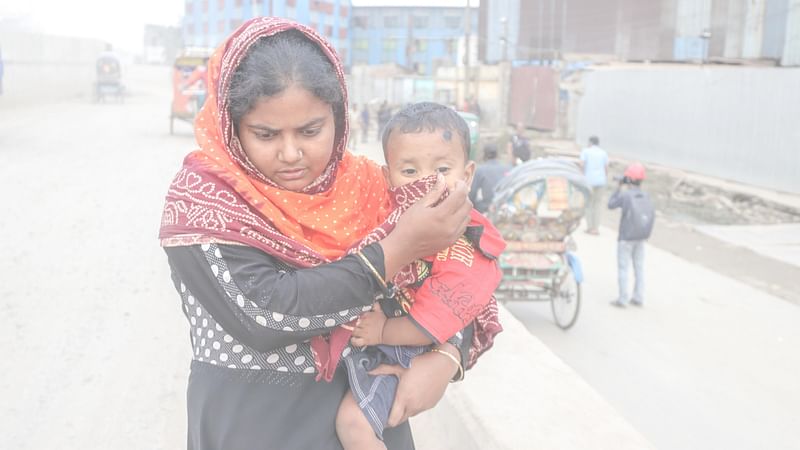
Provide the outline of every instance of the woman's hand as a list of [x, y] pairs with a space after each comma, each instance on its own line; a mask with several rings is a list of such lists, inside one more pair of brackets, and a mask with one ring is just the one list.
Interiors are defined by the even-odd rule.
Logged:
[[399, 269], [417, 259], [434, 254], [451, 245], [464, 233], [469, 222], [472, 205], [468, 198], [469, 188], [463, 181], [459, 181], [447, 197], [439, 203], [446, 187], [444, 177], [440, 175], [433, 189], [415, 204], [403, 213], [394, 229], [387, 237], [380, 241], [384, 254], [386, 279], [391, 279]]
[[[406, 369], [398, 365], [381, 365], [369, 373], [373, 375], [397, 375], [399, 383], [387, 424], [390, 427], [394, 427], [404, 422], [409, 418], [435, 406], [444, 394], [449, 382], [458, 370], [458, 368], [451, 359], [446, 356], [433, 352], [427, 352], [412, 359], [410, 368]], [[458, 356], [458, 351], [455, 346], [445, 343], [437, 348]]]

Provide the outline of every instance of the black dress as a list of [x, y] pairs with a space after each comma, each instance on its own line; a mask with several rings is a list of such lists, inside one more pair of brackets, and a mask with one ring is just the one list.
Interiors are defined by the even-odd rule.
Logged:
[[[356, 256], [348, 256], [336, 262], [309, 269], [295, 269], [257, 249], [238, 245], [208, 244], [166, 248], [173, 280], [182, 300], [184, 312], [189, 322], [193, 357], [187, 395], [188, 419], [188, 448], [192, 450], [211, 450], [302, 449], [337, 450], [342, 448], [335, 433], [335, 413], [348, 387], [345, 371], [339, 370], [331, 383], [314, 381], [316, 374], [309, 339], [352, 320], [383, 294], [379, 283]], [[384, 433], [386, 448], [393, 450], [414, 449], [410, 428], [407, 422]], [[382, 248], [374, 243], [361, 251], [382, 274], [384, 269]]]

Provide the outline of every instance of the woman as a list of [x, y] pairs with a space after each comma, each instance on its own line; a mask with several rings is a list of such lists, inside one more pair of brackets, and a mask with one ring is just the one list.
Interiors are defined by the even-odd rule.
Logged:
[[[332, 48], [309, 28], [281, 19], [260, 17], [244, 24], [212, 55], [208, 69], [209, 96], [195, 123], [199, 150], [188, 155], [167, 196], [160, 235], [189, 322], [194, 355], [187, 396], [189, 428], [188, 445], [190, 449], [341, 449], [333, 427], [336, 410], [348, 386], [343, 371], [337, 371], [331, 383], [315, 382], [316, 367], [309, 340], [353, 319], [387, 291], [383, 283], [409, 262], [449, 246], [466, 228], [470, 206], [466, 186], [460, 186], [440, 203], [443, 182], [421, 202], [404, 213], [392, 232], [354, 255], [346, 255], [348, 249], [382, 223], [386, 215], [386, 187], [378, 166], [344, 151], [348, 129], [343, 71]], [[385, 440], [389, 450], [414, 448], [407, 418], [436, 404], [450, 379], [461, 369], [447, 356], [432, 352], [416, 358], [413, 369], [382, 368], [378, 371], [398, 374], [400, 383]], [[438, 349], [460, 357], [463, 365], [477, 353], [467, 328], [463, 342], [445, 343]], [[483, 349], [492, 344], [490, 333], [481, 336]]]

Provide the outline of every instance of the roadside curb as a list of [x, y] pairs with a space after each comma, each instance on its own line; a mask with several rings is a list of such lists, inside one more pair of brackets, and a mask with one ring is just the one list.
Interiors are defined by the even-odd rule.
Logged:
[[473, 370], [469, 371], [464, 381], [450, 386], [446, 395], [435, 408], [413, 419], [412, 423], [418, 447], [426, 449], [525, 449], [530, 448], [576, 450], [583, 449], [599, 450], [654, 449], [652, 445], [590, 386], [576, 373], [527, 330], [507, 309], [500, 305], [500, 315], [504, 330], [498, 337], [494, 348], [483, 356]]

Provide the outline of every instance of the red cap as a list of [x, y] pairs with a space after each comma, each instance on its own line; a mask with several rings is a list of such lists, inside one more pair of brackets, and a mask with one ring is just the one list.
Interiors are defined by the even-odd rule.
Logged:
[[640, 163], [636, 162], [629, 165], [624, 172], [624, 176], [634, 181], [639, 180], [645, 180], [645, 170], [644, 166]]

